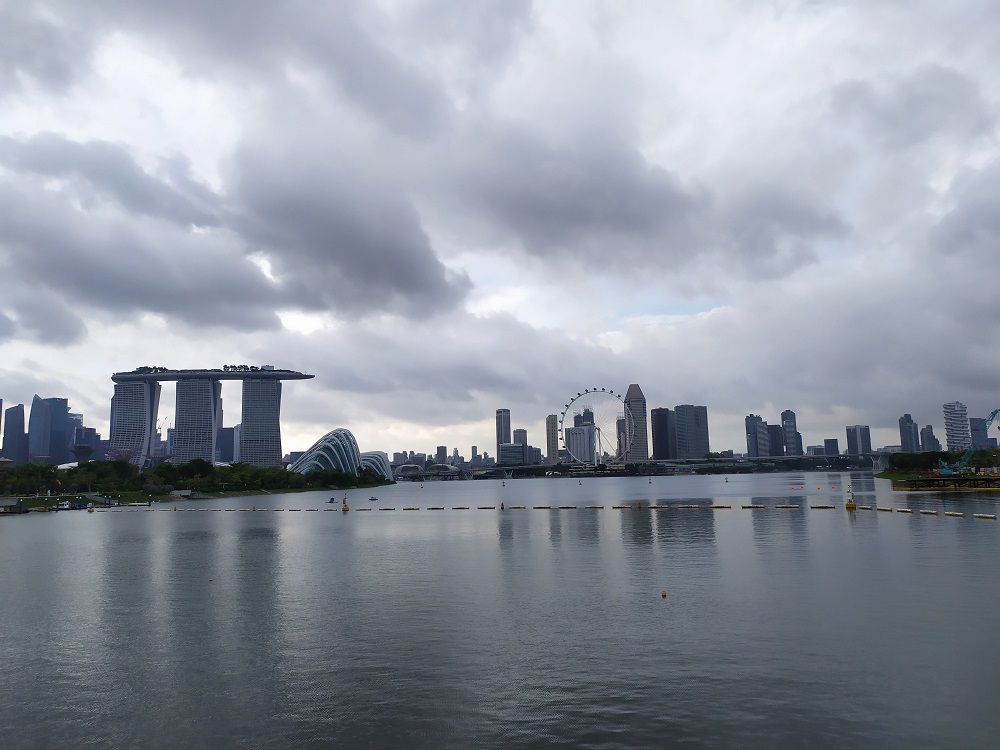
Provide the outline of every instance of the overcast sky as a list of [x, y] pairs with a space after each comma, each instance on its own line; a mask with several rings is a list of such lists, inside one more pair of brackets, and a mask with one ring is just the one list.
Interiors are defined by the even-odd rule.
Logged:
[[[0, 392], [5, 405], [60, 395], [107, 437], [113, 372], [148, 364], [176, 368], [261, 363], [313, 373], [316, 379], [284, 386], [283, 450], [302, 450], [335, 426], [352, 429], [362, 450], [494, 449], [494, 411], [500, 406], [544, 450], [543, 419], [583, 388], [641, 385], [650, 407], [707, 404], [713, 450], [746, 450], [743, 417], [752, 411], [774, 424], [784, 408], [794, 409], [807, 446], [835, 436], [846, 447], [845, 424], [870, 424], [875, 445], [899, 444], [898, 419], [905, 411], [944, 438], [942, 403], [959, 399], [978, 417], [1000, 406], [1000, 147], [1000, 6], [995, 1], [863, 0], [612, 2], [441, 0], [402, 3], [235, 0], [101, 0], [66, 2], [0, 0]], [[226, 425], [239, 419], [239, 385], [223, 388]], [[164, 428], [173, 420], [173, 388], [165, 384], [160, 413]]]

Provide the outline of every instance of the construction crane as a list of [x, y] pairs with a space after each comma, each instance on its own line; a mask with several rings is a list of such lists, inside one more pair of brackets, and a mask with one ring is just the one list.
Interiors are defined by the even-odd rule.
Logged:
[[[963, 454], [960, 459], [954, 466], [950, 466], [939, 457], [937, 472], [939, 476], [945, 476], [958, 474], [963, 470], [977, 448], [973, 445], [971, 445]], [[985, 422], [985, 432], [988, 433], [990, 427], [1000, 414], [1000, 409], [995, 409], [987, 418]]]

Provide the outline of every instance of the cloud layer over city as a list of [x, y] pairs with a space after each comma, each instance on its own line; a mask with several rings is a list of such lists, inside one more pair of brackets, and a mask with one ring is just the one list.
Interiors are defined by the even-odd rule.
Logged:
[[[806, 445], [844, 436], [845, 424], [870, 424], [875, 445], [898, 444], [897, 420], [905, 411], [943, 436], [942, 403], [960, 399], [979, 417], [1000, 406], [1000, 299], [989, 280], [1000, 276], [999, 9], [993, 2], [763, 0], [657, 3], [426, 0], [410, 2], [53, 2], [0, 3], [0, 358], [0, 395], [5, 405], [63, 395], [106, 435], [113, 372], [145, 365], [216, 368], [229, 363], [271, 364], [317, 375], [286, 387], [283, 402], [284, 449], [302, 450], [334, 426], [351, 428], [363, 450], [494, 449], [493, 414], [499, 406], [544, 450], [543, 421], [582, 388], [642, 386], [650, 407], [707, 404], [713, 450], [745, 450], [743, 417], [752, 411], [775, 423], [782, 409], [794, 409]], [[240, 398], [224, 388], [227, 425]], [[160, 414], [169, 425], [172, 405], [165, 393]]]

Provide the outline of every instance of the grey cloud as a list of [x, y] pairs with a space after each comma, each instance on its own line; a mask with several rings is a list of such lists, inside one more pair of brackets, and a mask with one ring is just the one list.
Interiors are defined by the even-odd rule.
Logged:
[[425, 44], [459, 49], [463, 60], [469, 65], [504, 64], [512, 55], [520, 38], [531, 27], [533, 10], [531, 0], [482, 0], [470, 3], [463, 0], [426, 0], [414, 4], [405, 14], [405, 21], [414, 37]]
[[461, 211], [465, 204], [486, 218], [497, 231], [514, 235], [528, 253], [541, 257], [574, 257], [584, 260], [618, 259], [626, 261], [652, 256], [664, 261], [681, 259], [693, 246], [705, 243], [697, 224], [708, 214], [709, 202], [702, 190], [685, 188], [669, 171], [647, 162], [630, 146], [593, 140], [555, 146], [521, 129], [480, 123], [472, 127], [453, 168], [451, 189], [456, 211]]
[[722, 222], [734, 253], [751, 277], [765, 278], [784, 275], [799, 267], [816, 262], [815, 244], [820, 238], [842, 236], [848, 231], [843, 221], [832, 209], [822, 206], [818, 199], [792, 193], [779, 185], [757, 185], [746, 188], [743, 193], [735, 197], [720, 211]]
[[219, 222], [213, 210], [216, 198], [191, 180], [177, 159], [170, 163], [170, 173], [190, 194], [185, 194], [169, 184], [145, 172], [123, 147], [104, 141], [75, 142], [53, 133], [40, 133], [24, 141], [0, 136], [0, 163], [12, 169], [48, 176], [61, 176], [77, 175], [85, 180], [98, 192], [113, 199], [129, 211], [168, 219], [181, 224], [212, 226]]
[[6, 283], [36, 290], [50, 290], [58, 296], [112, 315], [149, 312], [166, 315], [196, 327], [227, 326], [239, 329], [276, 327], [280, 324], [274, 313], [281, 290], [271, 283], [245, 258], [239, 243], [222, 231], [195, 233], [161, 221], [132, 219], [83, 213], [73, 208], [72, 197], [26, 184], [13, 185], [0, 181], [0, 258]]
[[0, 2], [0, 94], [19, 89], [26, 78], [54, 92], [66, 91], [89, 67], [92, 38], [86, 26], [80, 27], [64, 22], [60, 23], [56, 14], [40, 13], [35, 3]]
[[380, 30], [387, 22], [378, 16], [379, 11], [362, 3], [337, 2], [328, 4], [299, 0], [279, 4], [257, 0], [234, 2], [203, 2], [199, 0], [179, 0], [167, 3], [156, 0], [99, 0], [69, 9], [64, 5], [55, 6], [63, 13], [73, 13], [80, 24], [91, 25], [99, 18], [103, 24], [133, 31], [170, 48], [181, 65], [193, 75], [218, 76], [223, 73], [258, 85], [263, 79], [273, 86], [286, 81], [289, 64], [296, 64], [322, 76], [376, 121], [394, 133], [424, 138], [447, 126], [451, 107], [440, 83], [392, 51], [369, 27]]
[[418, 214], [396, 187], [366, 176], [364, 166], [346, 157], [332, 157], [325, 163], [318, 163], [309, 149], [279, 155], [246, 143], [234, 159], [230, 175], [233, 200], [241, 210], [233, 220], [252, 250], [268, 258], [276, 276], [296, 290], [295, 301], [304, 307], [329, 309], [352, 318], [383, 311], [421, 318], [456, 307], [464, 298], [470, 285], [467, 277], [450, 273], [435, 255], [422, 228]]
[[21, 294], [13, 304], [14, 312], [20, 332], [41, 343], [52, 345], [68, 345], [78, 342], [85, 336], [87, 329], [81, 318], [67, 306], [66, 302], [58, 295], [36, 287], [31, 294]]
[[0, 342], [2, 342], [9, 339], [16, 334], [17, 328], [16, 323], [6, 314], [2, 311], [0, 311]]
[[832, 110], [837, 115], [856, 119], [875, 139], [892, 148], [904, 148], [912, 146], [940, 134], [968, 137], [982, 135], [991, 129], [994, 116], [983, 98], [977, 82], [957, 70], [937, 65], [924, 65], [895, 80], [875, 84], [867, 80], [854, 80], [843, 83], [833, 91]]

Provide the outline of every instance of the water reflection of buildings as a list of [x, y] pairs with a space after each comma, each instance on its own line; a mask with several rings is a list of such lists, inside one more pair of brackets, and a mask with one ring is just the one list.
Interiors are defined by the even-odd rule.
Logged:
[[[765, 506], [764, 509], [750, 510], [755, 544], [759, 552], [771, 551], [782, 547], [786, 541], [801, 554], [805, 553], [808, 543], [807, 513], [808, 501], [802, 494], [778, 496], [756, 496], [751, 498], [751, 504]], [[800, 505], [800, 508], [777, 508], [778, 505]]]
[[[684, 498], [679, 503], [671, 505], [669, 510], [654, 510], [650, 512], [655, 518], [655, 537], [658, 543], [666, 545], [689, 545], [715, 548], [715, 536], [714, 511], [708, 507], [713, 503], [713, 498]], [[680, 505], [698, 505], [698, 509], [677, 507]]]
[[620, 515], [622, 539], [626, 546], [651, 546], [654, 539], [652, 513], [657, 512], [661, 513], [669, 511], [651, 511], [646, 506], [639, 510], [623, 510], [617, 511]]

